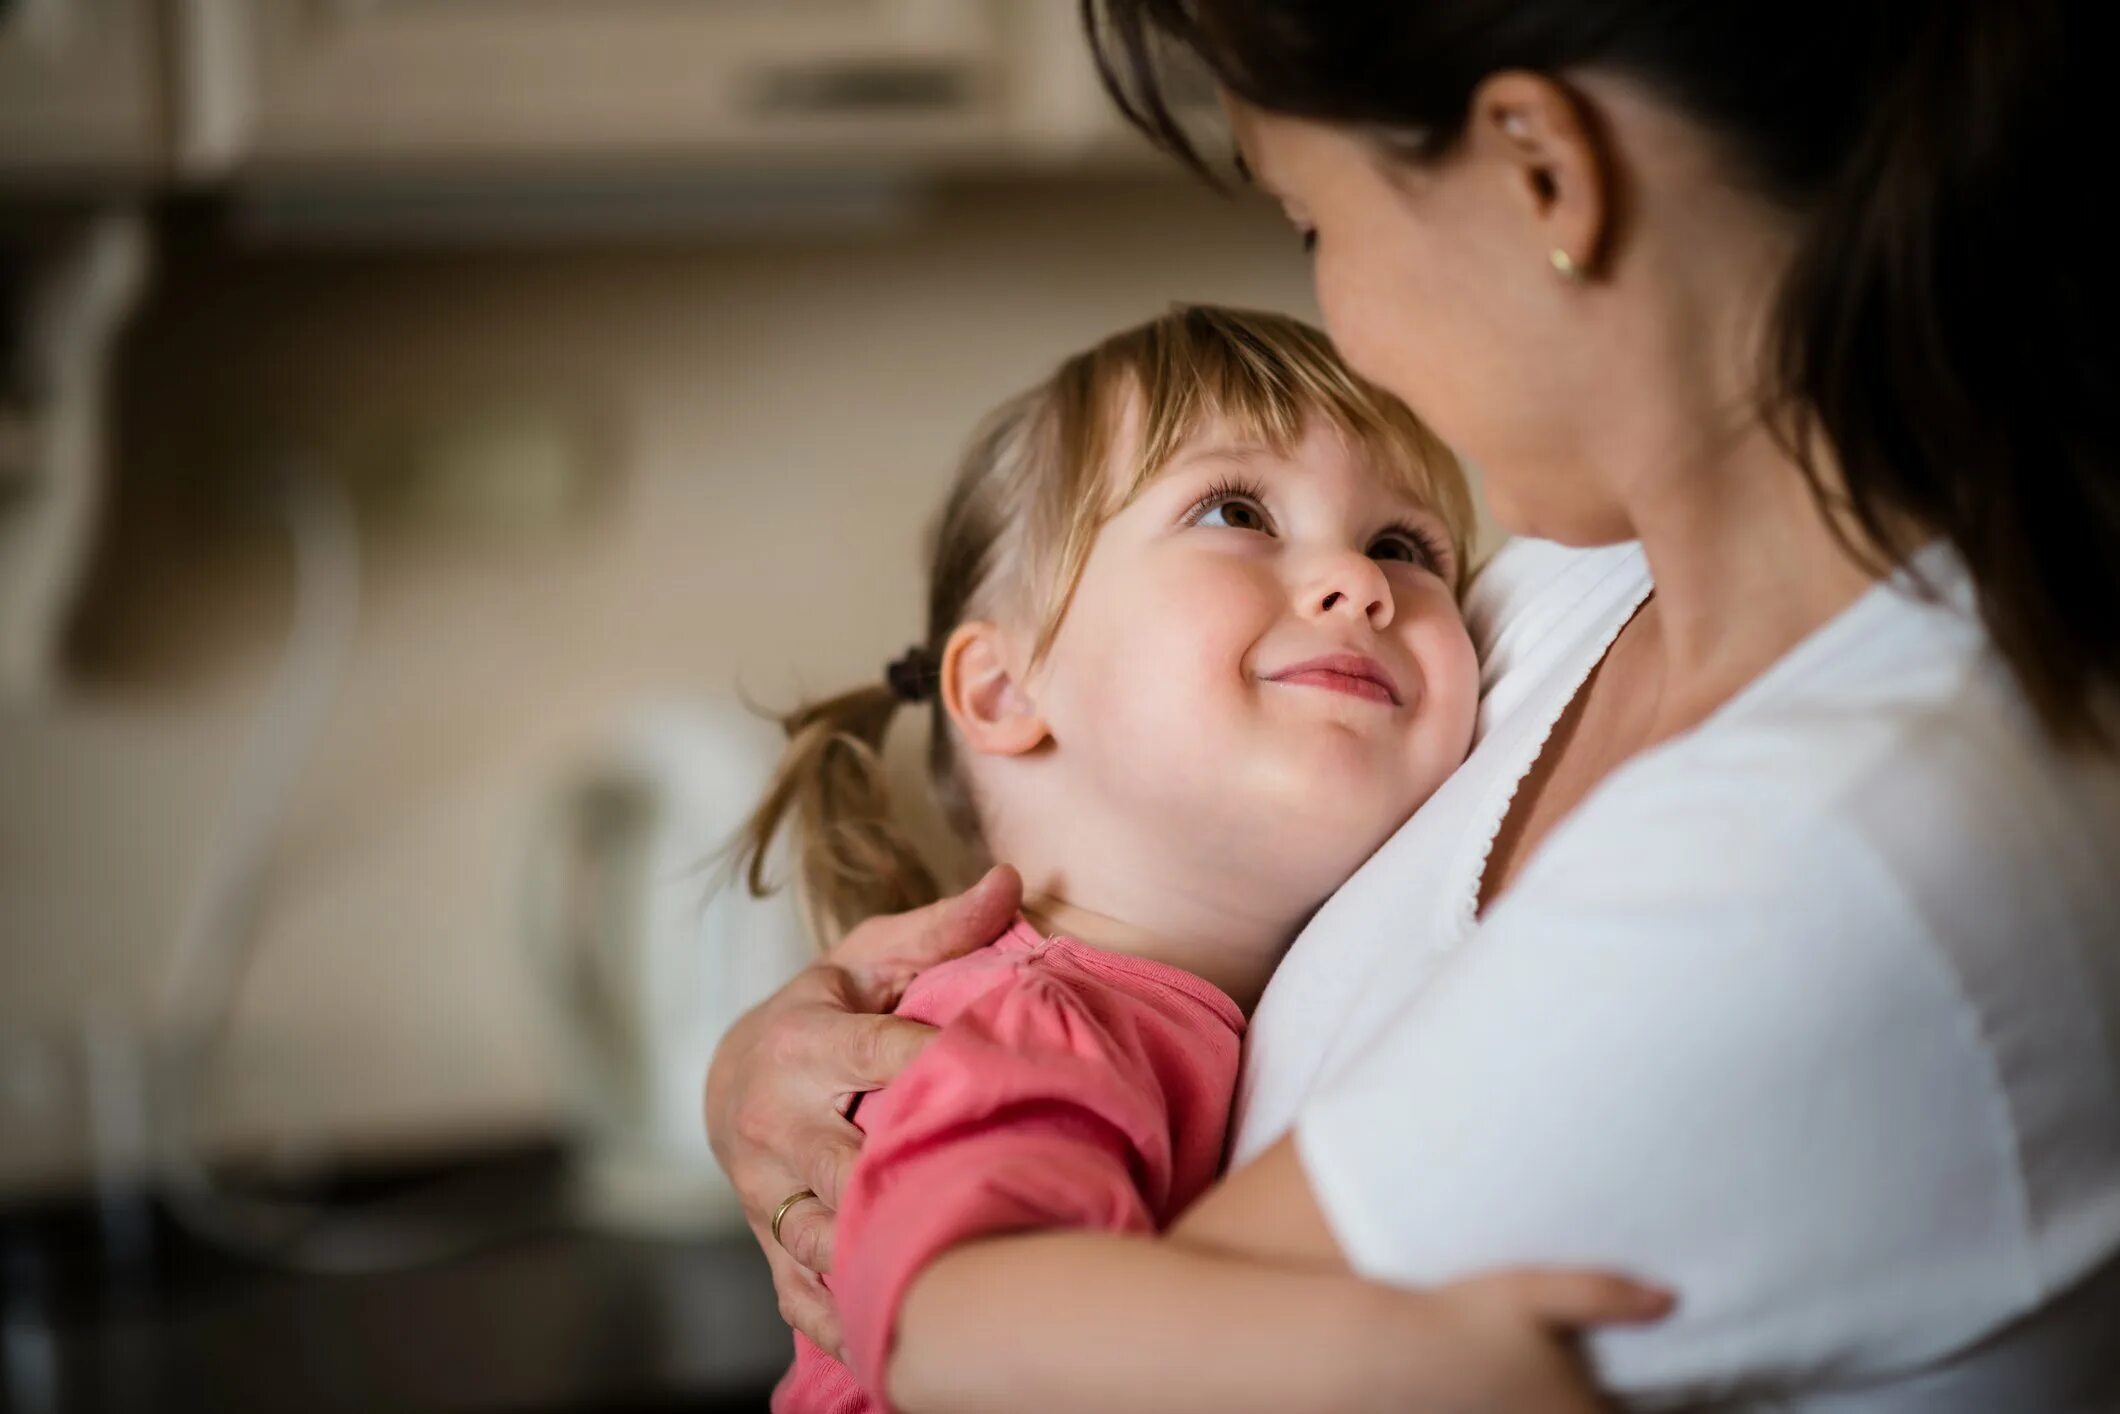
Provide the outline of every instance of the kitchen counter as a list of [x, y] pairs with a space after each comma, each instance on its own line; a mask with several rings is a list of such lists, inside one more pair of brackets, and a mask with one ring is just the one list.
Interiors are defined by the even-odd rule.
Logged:
[[159, 1207], [143, 1203], [102, 1212], [86, 1201], [65, 1199], [0, 1212], [0, 1409], [15, 1411], [339, 1411], [759, 1410], [790, 1353], [764, 1260], [748, 1237], [685, 1242], [635, 1240], [576, 1230], [557, 1221], [563, 1167], [556, 1149], [535, 1148], [364, 1177], [354, 1190], [366, 1203], [447, 1177], [460, 1206], [530, 1215], [513, 1236], [456, 1259], [372, 1275], [302, 1275], [227, 1255], [183, 1231]]

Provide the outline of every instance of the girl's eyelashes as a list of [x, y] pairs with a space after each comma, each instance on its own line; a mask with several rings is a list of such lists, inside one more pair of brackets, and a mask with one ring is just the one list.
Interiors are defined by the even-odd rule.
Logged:
[[1314, 227], [1299, 228], [1299, 237], [1303, 251], [1307, 254], [1314, 254], [1318, 244], [1318, 230]]
[[1448, 561], [1449, 551], [1438, 535], [1426, 528], [1403, 522], [1387, 527], [1372, 544], [1368, 553], [1378, 561], [1411, 563], [1441, 576]]
[[1185, 525], [1225, 528], [1273, 534], [1273, 522], [1264, 505], [1263, 493], [1256, 485], [1248, 482], [1219, 481], [1189, 508], [1182, 520]]
[[[1279, 531], [1266, 507], [1264, 493], [1254, 482], [1220, 481], [1190, 506], [1181, 519], [1182, 525], [1232, 529], [1274, 535]], [[1444, 539], [1432, 530], [1410, 522], [1395, 522], [1382, 529], [1365, 552], [1380, 562], [1404, 562], [1438, 575], [1444, 575], [1451, 552]]]

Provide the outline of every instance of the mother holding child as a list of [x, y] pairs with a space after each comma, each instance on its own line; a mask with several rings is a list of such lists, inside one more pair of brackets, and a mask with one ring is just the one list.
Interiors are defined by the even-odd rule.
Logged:
[[[1602, 1397], [1651, 1407], [1987, 1411], [2120, 1409], [2120, 384], [2101, 310], [2113, 292], [2077, 151], [2090, 49], [2066, 0], [1084, 0], [1107, 86], [1139, 127], [1205, 172], [1165, 99], [1163, 60], [1188, 53], [1218, 80], [1246, 173], [1303, 234], [1331, 345], [1276, 317], [1187, 308], [1104, 342], [1001, 411], [976, 441], [938, 531], [926, 637], [878, 684], [794, 715], [789, 761], [752, 829], [753, 873], [783, 829], [829, 954], [731, 1030], [707, 1080], [708, 1129], [771, 1261], [799, 1352], [782, 1410], [1589, 1409]], [[950, 901], [888, 826], [875, 750], [897, 707], [930, 703], [935, 781], [949, 819], [998, 866]], [[1454, 452], [1479, 464], [1494, 517], [1516, 535], [1467, 586], [1468, 514]]]

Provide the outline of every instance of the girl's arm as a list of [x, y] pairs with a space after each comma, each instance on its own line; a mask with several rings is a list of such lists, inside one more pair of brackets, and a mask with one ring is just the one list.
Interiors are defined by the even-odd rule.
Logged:
[[1162, 1239], [1080, 1232], [1001, 1237], [970, 1243], [945, 1253], [915, 1278], [901, 1309], [887, 1379], [892, 1403], [909, 1414], [1010, 1409], [1101, 1414], [1198, 1408], [1225, 1411], [1488, 1409], [1572, 1414], [1601, 1406], [1566, 1337], [1587, 1325], [1655, 1319], [1669, 1309], [1667, 1297], [1624, 1279], [1589, 1273], [1514, 1271], [1416, 1293], [1350, 1277], [1286, 1142], [1226, 1181]]

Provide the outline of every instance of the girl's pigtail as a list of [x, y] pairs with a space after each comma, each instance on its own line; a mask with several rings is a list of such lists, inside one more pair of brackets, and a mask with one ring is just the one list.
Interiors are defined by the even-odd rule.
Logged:
[[941, 897], [935, 876], [893, 815], [883, 759], [884, 740], [903, 698], [881, 682], [802, 707], [782, 719], [788, 745], [765, 795], [736, 841], [736, 863], [753, 895], [762, 897], [780, 885], [768, 876], [768, 855], [783, 829], [789, 835], [797, 900], [813, 935], [827, 948], [863, 919], [917, 908]]

